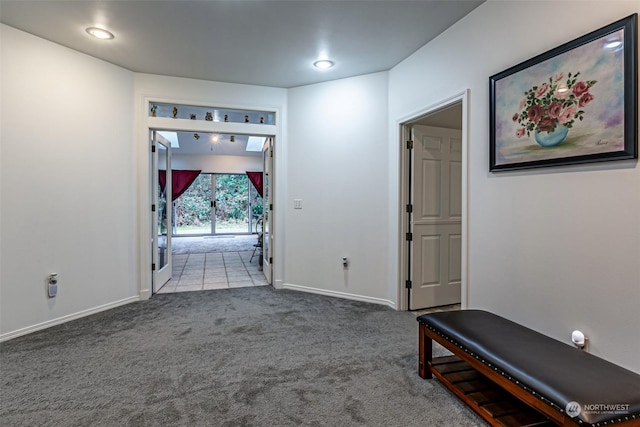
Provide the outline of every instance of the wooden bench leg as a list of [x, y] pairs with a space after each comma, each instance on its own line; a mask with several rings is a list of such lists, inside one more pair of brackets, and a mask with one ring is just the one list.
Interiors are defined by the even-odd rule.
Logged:
[[419, 376], [424, 379], [428, 379], [432, 378], [432, 374], [429, 366], [432, 360], [432, 340], [426, 333], [427, 327], [420, 323], [419, 328]]

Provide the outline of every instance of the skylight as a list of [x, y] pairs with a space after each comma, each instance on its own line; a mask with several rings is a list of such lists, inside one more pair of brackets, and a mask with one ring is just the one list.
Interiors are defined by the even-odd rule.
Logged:
[[262, 148], [266, 139], [265, 137], [261, 137], [249, 136], [246, 148], [246, 151], [254, 152], [258, 152], [262, 151]]
[[171, 146], [171, 148], [179, 148], [179, 145], [178, 136], [176, 132], [164, 131], [157, 131], [157, 133], [163, 137], [168, 141], [170, 142]]

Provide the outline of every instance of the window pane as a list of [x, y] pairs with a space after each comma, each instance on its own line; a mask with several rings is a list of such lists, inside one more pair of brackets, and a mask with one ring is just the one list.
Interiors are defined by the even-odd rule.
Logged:
[[192, 234], [211, 234], [211, 198], [212, 194], [210, 174], [200, 174], [188, 189], [174, 202], [175, 208], [174, 214], [175, 228], [175, 234], [179, 235]]
[[221, 233], [247, 233], [249, 230], [248, 203], [249, 205], [248, 188], [250, 184], [246, 174], [216, 174], [216, 191], [215, 230], [216, 234]]
[[275, 125], [275, 113], [267, 111], [239, 110], [214, 107], [207, 107], [183, 105], [160, 103], [152, 103], [150, 106], [149, 116], [154, 117], [159, 117], [224, 122], [262, 124]]

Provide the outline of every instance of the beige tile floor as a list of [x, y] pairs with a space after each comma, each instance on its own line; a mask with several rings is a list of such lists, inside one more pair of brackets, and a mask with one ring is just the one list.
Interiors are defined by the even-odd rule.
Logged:
[[425, 309], [415, 311], [411, 311], [417, 316], [424, 314], [437, 312], [450, 311], [457, 311], [461, 310], [461, 304], [452, 304], [454, 305], [449, 305], [436, 307]]
[[191, 254], [173, 254], [172, 259], [172, 279], [160, 289], [157, 293], [168, 293], [232, 288], [256, 286], [267, 286], [268, 282], [258, 264], [258, 256], [254, 257], [252, 263], [250, 261], [253, 251], [245, 251], [241, 252], [218, 252]]

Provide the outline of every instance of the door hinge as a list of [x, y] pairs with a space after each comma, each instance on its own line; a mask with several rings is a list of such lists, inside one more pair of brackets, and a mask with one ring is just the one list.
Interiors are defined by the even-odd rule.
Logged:
[[272, 211], [273, 211], [273, 204], [270, 204], [269, 206], [269, 210]]
[[410, 280], [406, 280], [405, 285], [405, 286], [407, 289], [411, 289], [412, 287], [412, 281]]
[[152, 263], [151, 266], [152, 271], [155, 271], [156, 269], [156, 264], [154, 263]]
[[156, 211], [156, 206], [157, 205], [153, 204], [151, 206], [151, 211], [154, 212]]
[[273, 151], [271, 148], [270, 153], [270, 157], [273, 157]]
[[411, 204], [407, 204], [406, 207], [406, 212], [408, 213], [412, 213], [413, 209], [413, 205]]
[[155, 144], [152, 144], [151, 148], [151, 152], [154, 153], [156, 152], [156, 148]]
[[414, 148], [414, 144], [413, 140], [408, 140], [407, 143], [407, 149], [411, 150], [412, 149]]
[[410, 233], [406, 233], [406, 240], [408, 241], [412, 241], [412, 233], [408, 232]]
[[273, 257], [270, 257], [269, 260], [269, 264], [273, 264]]

